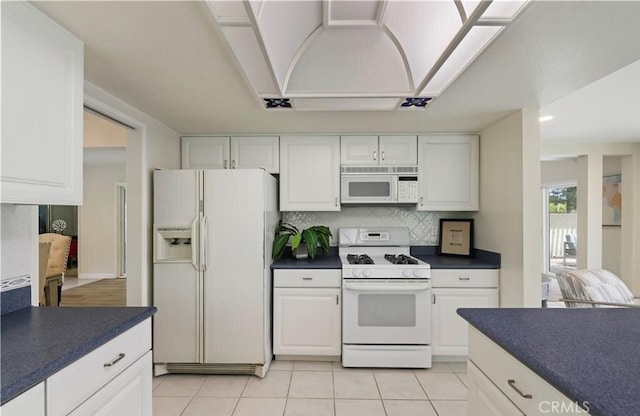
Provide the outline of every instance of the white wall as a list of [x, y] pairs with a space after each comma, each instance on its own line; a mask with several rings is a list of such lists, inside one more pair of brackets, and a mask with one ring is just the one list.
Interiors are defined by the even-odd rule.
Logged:
[[78, 241], [78, 261], [80, 278], [117, 278], [117, 208], [116, 183], [125, 183], [126, 176], [125, 152], [121, 151], [122, 155], [120, 163], [98, 164], [84, 164], [84, 189], [83, 204], [79, 210], [80, 231]]
[[152, 238], [151, 234], [152, 224], [152, 189], [151, 184], [152, 170], [155, 166], [170, 169], [180, 168], [180, 147], [179, 134], [158, 121], [89, 82], [85, 82], [85, 102], [98, 110], [135, 127], [135, 130], [129, 131], [127, 139], [126, 178], [128, 197], [127, 221], [128, 225], [127, 266], [127, 306], [151, 305]]
[[569, 183], [575, 183], [577, 179], [577, 158], [568, 158], [559, 160], [543, 161], [541, 163], [541, 185], [546, 187]]
[[85, 110], [83, 114], [84, 122], [84, 133], [83, 144], [84, 148], [126, 147], [127, 132], [126, 128], [104, 118]]
[[501, 253], [502, 257], [502, 267], [500, 273], [500, 305], [504, 307], [539, 306], [541, 295], [540, 283], [542, 246], [541, 235], [541, 218], [542, 214], [540, 186], [539, 141], [537, 111], [522, 110], [515, 113], [489, 127], [481, 132], [480, 147], [480, 210], [475, 216], [475, 230], [476, 246], [484, 249]]

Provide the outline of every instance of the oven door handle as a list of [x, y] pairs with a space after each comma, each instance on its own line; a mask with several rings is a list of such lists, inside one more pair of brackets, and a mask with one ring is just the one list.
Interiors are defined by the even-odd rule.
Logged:
[[427, 283], [423, 284], [395, 284], [397, 285], [389, 284], [370, 284], [368, 285], [364, 284], [352, 283], [344, 282], [344, 288], [348, 290], [363, 291], [404, 291], [402, 292], [411, 291], [421, 291], [430, 289], [430, 284]]

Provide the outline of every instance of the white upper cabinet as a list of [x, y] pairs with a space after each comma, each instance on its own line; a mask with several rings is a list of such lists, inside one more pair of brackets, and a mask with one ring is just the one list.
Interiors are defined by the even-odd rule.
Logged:
[[229, 147], [230, 137], [181, 137], [181, 165], [182, 169], [225, 169], [229, 167], [230, 153]]
[[278, 136], [254, 136], [252, 137], [231, 137], [231, 167], [240, 169], [247, 168], [263, 168], [270, 173], [279, 173], [279, 140]]
[[405, 136], [341, 136], [341, 164], [346, 165], [417, 165], [417, 141], [416, 136]]
[[182, 144], [181, 165], [182, 169], [233, 169], [262, 168], [271, 173], [279, 173], [279, 161], [278, 136], [223, 137], [215, 136], [195, 136], [193, 137], [182, 137]]
[[2, 2], [2, 46], [2, 110], [1, 203], [78, 205], [82, 203], [83, 131], [83, 43], [53, 21], [26, 2]]
[[475, 211], [479, 209], [479, 137], [475, 135], [427, 135], [418, 137], [419, 195], [418, 210], [427, 211]]
[[280, 140], [280, 211], [340, 211], [340, 141], [339, 136], [282, 136]]

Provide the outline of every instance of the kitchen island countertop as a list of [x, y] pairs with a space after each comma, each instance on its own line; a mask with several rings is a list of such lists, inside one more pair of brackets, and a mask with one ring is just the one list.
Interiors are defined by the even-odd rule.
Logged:
[[457, 312], [468, 322], [543, 379], [570, 399], [579, 403], [588, 402], [589, 414], [593, 416], [622, 416], [637, 415], [640, 410], [640, 377], [640, 356], [638, 350], [640, 343], [640, 309], [611, 308], [541, 309], [534, 308], [520, 309], [505, 308], [495, 309], [462, 309]]
[[153, 315], [158, 310], [154, 307], [27, 307], [1, 316], [1, 366], [2, 370], [0, 400], [4, 404], [95, 349]]

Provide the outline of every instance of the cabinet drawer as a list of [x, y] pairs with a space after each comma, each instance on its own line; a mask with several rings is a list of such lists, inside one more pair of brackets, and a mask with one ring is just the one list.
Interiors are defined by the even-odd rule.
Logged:
[[499, 269], [436, 269], [431, 271], [432, 277], [431, 282], [433, 287], [499, 287]]
[[[556, 403], [565, 408], [576, 409], [576, 404], [517, 360], [503, 349], [474, 328], [470, 328], [469, 336], [470, 354], [469, 359], [525, 414], [530, 415], [541, 414], [541, 406]], [[532, 395], [529, 399], [516, 391], [516, 387], [525, 395]], [[508, 383], [511, 379], [513, 386]]]
[[35, 386], [6, 403], [0, 408], [0, 415], [7, 416], [45, 416], [45, 392], [44, 383], [42, 382]]
[[47, 398], [47, 416], [53, 416], [66, 415], [119, 374], [144, 354], [151, 349], [151, 319], [149, 318], [63, 369], [46, 380]]
[[280, 270], [274, 270], [274, 287], [341, 287], [341, 269], [294, 269]]

